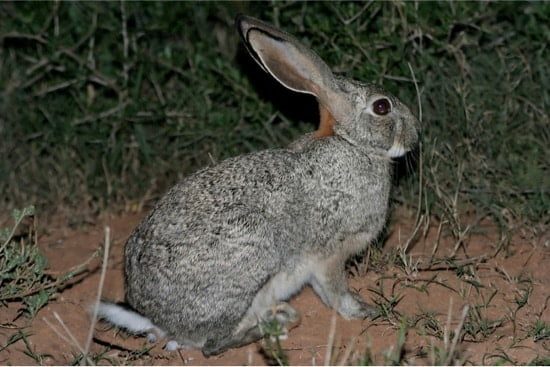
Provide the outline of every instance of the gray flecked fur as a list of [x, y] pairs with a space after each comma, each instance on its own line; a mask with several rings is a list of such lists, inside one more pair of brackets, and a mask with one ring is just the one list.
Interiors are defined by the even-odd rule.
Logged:
[[[125, 251], [127, 302], [181, 345], [202, 349], [206, 356], [254, 341], [262, 336], [261, 320], [275, 317], [283, 323], [295, 322], [300, 316], [285, 301], [307, 284], [311, 285], [323, 301], [346, 318], [363, 318], [376, 314], [360, 297], [349, 290], [344, 267], [346, 259], [367, 247], [380, 232], [386, 220], [391, 183], [391, 157], [403, 154], [415, 144], [418, 136], [418, 121], [402, 103], [379, 87], [332, 75], [329, 68], [313, 53], [289, 35], [253, 18], [241, 16], [236, 21], [247, 45], [260, 65], [289, 88], [316, 95], [335, 117], [334, 136], [302, 139], [290, 148], [266, 150], [232, 158], [188, 176], [167, 192], [129, 238]], [[376, 116], [369, 105], [378, 98], [388, 98], [393, 109], [388, 115]], [[296, 61], [299, 76], [287, 74]]]

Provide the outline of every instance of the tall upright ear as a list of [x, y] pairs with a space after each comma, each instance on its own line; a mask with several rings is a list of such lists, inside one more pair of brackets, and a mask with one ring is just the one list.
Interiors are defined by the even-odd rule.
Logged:
[[262, 21], [243, 15], [238, 15], [236, 19], [236, 25], [242, 37], [249, 52], [259, 65], [283, 85], [291, 90], [311, 94], [317, 97], [321, 105], [328, 109], [338, 121], [341, 110], [347, 104], [335, 90], [334, 76], [330, 69], [315, 52], [303, 45], [292, 36]]

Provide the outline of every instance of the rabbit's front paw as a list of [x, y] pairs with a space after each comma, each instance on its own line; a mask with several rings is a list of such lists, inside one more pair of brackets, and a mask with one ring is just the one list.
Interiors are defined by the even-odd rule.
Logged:
[[359, 295], [351, 292], [347, 292], [342, 298], [339, 306], [338, 311], [344, 318], [349, 319], [358, 319], [371, 318], [373, 319], [379, 316], [379, 312], [373, 307], [368, 305]]

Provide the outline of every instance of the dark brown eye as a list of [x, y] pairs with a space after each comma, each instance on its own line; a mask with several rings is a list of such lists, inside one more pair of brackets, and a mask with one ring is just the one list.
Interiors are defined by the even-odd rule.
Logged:
[[373, 102], [372, 107], [373, 112], [378, 115], [384, 115], [388, 114], [391, 110], [391, 104], [389, 100], [385, 98], [380, 98]]

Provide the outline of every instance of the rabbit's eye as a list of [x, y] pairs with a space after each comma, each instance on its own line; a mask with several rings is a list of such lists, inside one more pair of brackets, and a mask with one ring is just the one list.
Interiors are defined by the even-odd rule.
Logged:
[[388, 114], [391, 110], [391, 104], [389, 100], [385, 98], [381, 98], [373, 102], [372, 107], [373, 112], [377, 114], [378, 115], [384, 115]]

